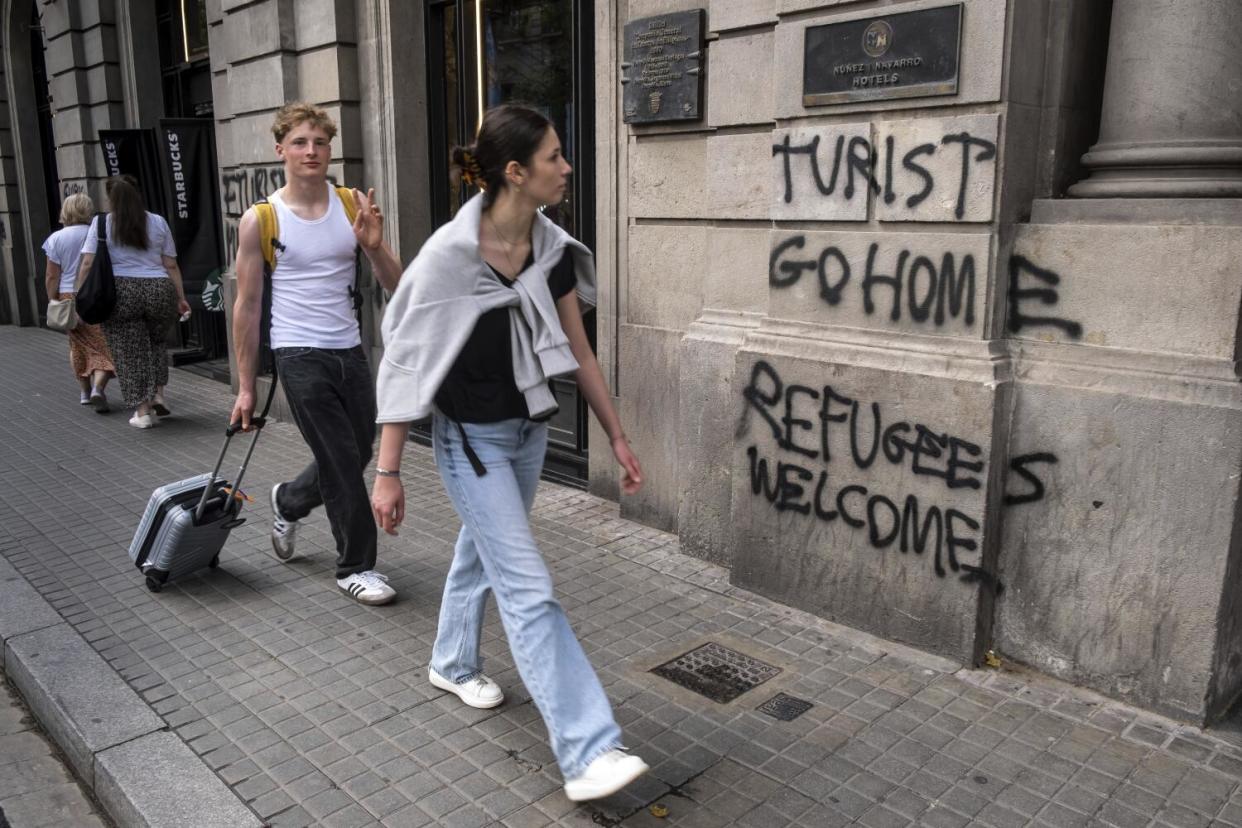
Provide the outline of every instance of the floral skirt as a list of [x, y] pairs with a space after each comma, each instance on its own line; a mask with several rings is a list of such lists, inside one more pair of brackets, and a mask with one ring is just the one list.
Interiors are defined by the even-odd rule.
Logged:
[[[70, 363], [75, 376], [79, 378], [90, 378], [95, 371], [103, 371], [111, 374], [115, 373], [113, 361], [100, 325], [89, 325], [82, 323], [68, 333]], [[62, 298], [68, 298], [74, 294], [62, 294]]]

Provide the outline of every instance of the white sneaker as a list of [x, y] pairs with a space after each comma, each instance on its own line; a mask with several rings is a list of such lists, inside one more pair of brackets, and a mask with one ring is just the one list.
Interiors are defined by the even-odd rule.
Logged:
[[295, 555], [296, 532], [298, 525], [298, 521], [289, 521], [282, 517], [277, 506], [277, 492], [282, 484], [276, 484], [271, 491], [270, 500], [273, 517], [273, 522], [270, 535], [274, 554], [280, 561], [288, 561]]
[[80, 391], [80, 405], [86, 406], [87, 405], [91, 405], [91, 400], [90, 393], [86, 391]]
[[574, 802], [602, 798], [617, 792], [649, 770], [648, 766], [641, 758], [628, 754], [622, 749], [614, 749], [603, 754], [589, 764], [582, 775], [564, 784], [564, 790], [568, 799]]
[[396, 595], [395, 590], [387, 584], [388, 578], [372, 570], [353, 574], [345, 578], [337, 580], [337, 584], [340, 589], [358, 602], [369, 605], [381, 605], [392, 601]]
[[141, 429], [148, 429], [157, 426], [157, 420], [153, 414], [139, 415], [135, 413], [128, 421], [131, 426]]
[[429, 667], [428, 674], [429, 682], [435, 687], [455, 694], [467, 705], [474, 708], [485, 709], [496, 707], [504, 702], [504, 695], [499, 685], [481, 673], [466, 682], [456, 683], [445, 678]]

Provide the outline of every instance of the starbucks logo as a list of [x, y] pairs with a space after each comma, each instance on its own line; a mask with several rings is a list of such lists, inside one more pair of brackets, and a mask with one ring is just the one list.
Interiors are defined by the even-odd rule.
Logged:
[[878, 20], [871, 23], [864, 31], [862, 44], [864, 52], [872, 58], [878, 58], [885, 54], [891, 46], [893, 35], [892, 27], [885, 21]]

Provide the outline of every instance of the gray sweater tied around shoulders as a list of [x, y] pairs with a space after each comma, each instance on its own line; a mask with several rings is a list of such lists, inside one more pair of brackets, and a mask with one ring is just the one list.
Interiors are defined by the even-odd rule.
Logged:
[[595, 269], [590, 251], [544, 215], [536, 213], [531, 233], [533, 264], [521, 272], [512, 288], [505, 285], [491, 272], [478, 247], [483, 201], [480, 193], [463, 205], [454, 218], [431, 236], [405, 271], [380, 323], [385, 351], [377, 374], [377, 423], [417, 421], [431, 415], [434, 397], [483, 313], [499, 307], [509, 307], [512, 360], [517, 388], [523, 393], [532, 419], [550, 413], [557, 405], [546, 383], [550, 378], [575, 371], [579, 366], [571, 351], [546, 279], [568, 248], [573, 258], [577, 294], [584, 310], [595, 305]]

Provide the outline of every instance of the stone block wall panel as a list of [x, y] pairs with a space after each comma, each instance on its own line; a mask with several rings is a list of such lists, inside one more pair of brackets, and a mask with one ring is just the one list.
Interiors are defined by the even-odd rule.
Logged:
[[1051, 347], [1032, 359], [1028, 378], [1018, 384], [1012, 426], [1000, 574], [1006, 588], [998, 601], [997, 646], [1003, 653], [1060, 678], [1185, 719], [1204, 721], [1220, 714], [1241, 688], [1236, 678], [1210, 693], [1219, 650], [1237, 653], [1217, 623], [1231, 589], [1225, 576], [1236, 540], [1235, 516], [1239, 503], [1238, 446], [1242, 428], [1242, 401], [1235, 385], [1219, 381], [1179, 382], [1153, 371], [1121, 373], [1100, 368], [1083, 372], [1080, 384], [1067, 380], [1055, 365], [1042, 362], [1057, 351]]
[[1236, 227], [1133, 225], [1021, 225], [1008, 264], [1008, 326], [1011, 337], [1056, 342], [1073, 342], [1139, 351], [1187, 354], [1220, 359], [1235, 359], [1242, 301], [1242, 280], [1238, 279], [1238, 262], [1242, 260], [1242, 240]]
[[733, 583], [837, 621], [970, 663], [974, 660], [981, 591], [989, 589], [992, 566], [985, 553], [989, 533], [997, 532], [988, 509], [997, 390], [995, 384], [881, 368], [884, 359], [873, 365], [855, 364], [842, 348], [820, 348], [793, 341], [776, 353], [751, 342], [738, 351], [732, 396], [735, 442], [732, 471]]
[[985, 330], [985, 315], [991, 299], [989, 271], [991, 235], [987, 233], [920, 233], [781, 230], [771, 232], [769, 266], [769, 315], [777, 317], [833, 326], [981, 339]]
[[639, 493], [622, 499], [621, 515], [667, 531], [675, 529], [680, 495], [677, 422], [680, 408], [679, 365], [679, 344], [683, 334], [679, 331], [623, 323], [620, 334], [619, 370], [622, 383], [642, 392], [624, 394], [620, 401], [620, 413], [632, 446], [643, 467], [646, 481]]

